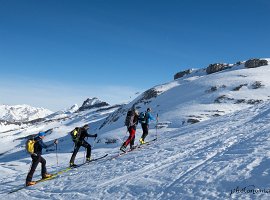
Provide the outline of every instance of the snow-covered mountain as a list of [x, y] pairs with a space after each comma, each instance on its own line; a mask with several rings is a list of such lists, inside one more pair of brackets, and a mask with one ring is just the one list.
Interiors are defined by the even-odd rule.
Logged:
[[67, 117], [72, 114], [76, 112], [79, 108], [80, 107], [76, 104], [74, 104], [74, 105], [67, 109], [61, 110], [51, 114], [46, 117], [46, 119], [59, 119]]
[[[270, 66], [263, 62], [264, 65], [259, 67], [252, 65], [255, 68], [250, 68], [250, 61], [240, 63], [219, 65], [210, 64], [208, 68], [195, 70], [190, 70], [190, 72], [182, 77], [170, 82], [156, 86], [146, 91], [131, 102], [109, 116], [103, 124], [101, 128], [106, 131], [110, 129], [122, 127], [126, 112], [131, 108], [134, 107], [141, 111], [145, 111], [147, 107], [151, 107], [155, 115], [158, 114], [161, 119], [165, 120], [169, 123], [169, 127], [176, 128], [189, 124], [195, 123], [217, 117], [240, 110], [247, 108], [270, 99], [270, 80], [268, 77], [270, 73]], [[269, 59], [263, 59], [261, 60], [269, 61]], [[213, 68], [216, 70], [213, 74]], [[218, 66], [221, 68], [214, 68]]]
[[22, 122], [34, 120], [39, 118], [43, 118], [53, 113], [53, 112], [47, 109], [42, 108], [38, 108], [27, 105], [16, 105], [12, 106], [6, 105], [0, 105], [0, 120], [11, 122]]
[[[239, 62], [234, 64], [213, 64], [204, 69], [190, 70], [171, 82], [159, 85], [149, 89], [128, 104], [91, 109], [73, 113], [66, 118], [50, 119], [29, 126], [24, 129], [0, 134], [0, 182], [1, 198], [15, 199], [19, 197], [23, 199], [39, 198], [44, 199], [69, 199], [73, 198], [82, 199], [248, 199], [269, 199], [269, 194], [263, 191], [269, 191], [270, 186], [269, 179], [269, 157], [268, 153], [270, 142], [268, 138], [270, 126], [269, 122], [270, 116], [270, 70], [269, 59], [263, 59]], [[45, 153], [49, 173], [67, 167], [73, 148], [73, 144], [68, 133], [75, 127], [90, 124], [90, 133], [98, 133], [98, 138], [95, 142], [91, 137], [87, 140], [93, 146], [92, 154], [93, 158], [109, 153], [107, 158], [65, 173], [53, 180], [7, 195], [10, 190], [24, 184], [25, 179], [31, 160], [24, 150], [23, 145], [27, 136], [42, 130], [53, 128], [53, 132], [46, 137], [45, 141], [50, 142], [59, 137], [58, 151], [59, 167], [56, 163], [56, 155], [52, 149]], [[124, 125], [124, 120], [127, 110], [132, 107], [144, 111], [147, 107], [151, 107], [154, 115], [159, 114], [159, 123], [151, 122], [147, 141], [157, 137], [157, 141], [127, 154], [116, 159], [110, 159], [119, 153], [119, 147], [127, 137]], [[84, 159], [83, 147], [76, 157], [75, 163], [81, 163]], [[143, 131], [138, 125], [136, 136], [136, 145]], [[38, 179], [41, 173], [38, 168], [33, 179]]]

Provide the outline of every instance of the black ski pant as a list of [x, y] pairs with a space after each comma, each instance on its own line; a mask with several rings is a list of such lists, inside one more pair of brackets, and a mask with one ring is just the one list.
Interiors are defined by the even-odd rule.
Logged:
[[90, 158], [91, 154], [91, 145], [84, 140], [82, 141], [78, 141], [76, 145], [75, 146], [73, 153], [70, 160], [71, 161], [69, 162], [74, 164], [74, 161], [77, 154], [81, 146], [85, 147], [87, 150], [86, 158]]
[[145, 139], [148, 134], [149, 126], [148, 124], [144, 123], [141, 124], [143, 132], [143, 133], [141, 137], [143, 140]]
[[43, 178], [44, 176], [47, 172], [46, 167], [46, 160], [40, 155], [31, 155], [32, 161], [31, 169], [30, 170], [27, 176], [26, 181], [27, 182], [33, 181], [32, 180], [32, 178], [35, 171], [39, 163], [41, 163], [41, 174]]

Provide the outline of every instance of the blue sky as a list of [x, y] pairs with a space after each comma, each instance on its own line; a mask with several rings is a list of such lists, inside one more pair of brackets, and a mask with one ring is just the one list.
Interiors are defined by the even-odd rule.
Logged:
[[172, 80], [175, 73], [188, 68], [201, 68], [215, 62], [225, 62], [230, 63], [255, 57], [269, 57], [270, 36], [269, 18], [270, 1], [266, 0], [195, 0], [91, 0], [48, 0], [44, 1], [28, 0], [0, 0], [0, 103], [11, 104], [29, 104], [35, 106], [40, 106], [55, 110], [68, 107], [75, 103], [81, 104], [85, 98], [96, 96], [113, 104], [129, 100], [139, 91], [141, 92], [155, 85]]

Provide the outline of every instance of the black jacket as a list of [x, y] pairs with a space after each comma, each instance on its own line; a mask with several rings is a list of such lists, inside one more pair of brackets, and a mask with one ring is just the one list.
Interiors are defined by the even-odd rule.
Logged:
[[83, 141], [85, 138], [86, 137], [95, 137], [95, 135], [88, 134], [87, 130], [86, 129], [82, 127], [82, 128], [79, 129], [79, 141]]

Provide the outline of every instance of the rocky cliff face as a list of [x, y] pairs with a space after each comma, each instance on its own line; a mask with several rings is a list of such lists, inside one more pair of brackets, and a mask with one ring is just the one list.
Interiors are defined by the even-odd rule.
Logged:
[[78, 109], [78, 111], [82, 111], [95, 108], [99, 108], [107, 106], [108, 106], [110, 105], [106, 102], [104, 102], [95, 97], [93, 98], [89, 98], [83, 102], [82, 106]]

